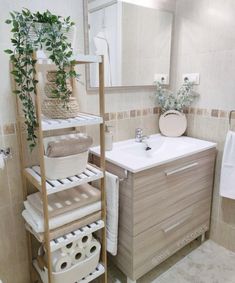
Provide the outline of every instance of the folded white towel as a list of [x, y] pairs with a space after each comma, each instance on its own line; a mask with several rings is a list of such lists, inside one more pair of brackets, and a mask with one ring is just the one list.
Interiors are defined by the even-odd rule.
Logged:
[[[106, 189], [107, 211], [106, 223], [107, 247], [107, 251], [113, 255], [117, 255], [118, 235], [118, 229], [119, 207], [119, 178], [116, 176], [108, 172], [106, 172]], [[97, 187], [99, 186], [99, 183], [96, 181], [92, 184]]]
[[[75, 221], [84, 217], [100, 210], [101, 210], [101, 202], [99, 201], [97, 202], [87, 206], [68, 212], [67, 212], [58, 216], [50, 218], [49, 222], [49, 226], [50, 230], [52, 230], [69, 223]], [[35, 232], [40, 233], [44, 232], [44, 219], [42, 215], [30, 205], [28, 201], [24, 202], [25, 209], [22, 214], [22, 215], [26, 221], [35, 231]]]
[[230, 130], [227, 134], [224, 150], [222, 162], [221, 172], [220, 187], [220, 194], [223, 198], [224, 197], [232, 199], [235, 199], [235, 133], [231, 131]]

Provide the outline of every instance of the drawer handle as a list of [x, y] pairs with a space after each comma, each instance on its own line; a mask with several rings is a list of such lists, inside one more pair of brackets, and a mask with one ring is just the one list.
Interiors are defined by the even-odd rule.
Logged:
[[168, 176], [173, 175], [186, 170], [194, 167], [198, 165], [198, 163], [196, 162], [191, 164], [190, 164], [174, 170], [169, 171], [165, 171], [165, 175]]
[[167, 233], [176, 228], [185, 222], [189, 219], [190, 219], [191, 215], [189, 216], [188, 216], [181, 220], [175, 223], [169, 227], [165, 228], [163, 228], [164, 233]]

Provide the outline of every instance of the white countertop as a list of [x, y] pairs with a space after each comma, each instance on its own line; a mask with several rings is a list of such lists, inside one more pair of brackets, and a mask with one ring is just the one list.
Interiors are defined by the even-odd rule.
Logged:
[[[166, 137], [159, 134], [156, 134], [149, 137], [146, 141], [146, 143], [139, 143], [132, 139], [114, 143], [112, 151], [106, 151], [106, 160], [118, 166], [131, 172], [135, 173], [169, 162], [200, 152], [204, 151], [208, 149], [216, 147], [216, 143], [206, 141], [185, 136], [173, 138], [171, 137]], [[92, 153], [99, 156], [100, 148], [98, 147], [94, 147], [90, 149], [91, 154]], [[152, 150], [145, 150], [148, 145]]]

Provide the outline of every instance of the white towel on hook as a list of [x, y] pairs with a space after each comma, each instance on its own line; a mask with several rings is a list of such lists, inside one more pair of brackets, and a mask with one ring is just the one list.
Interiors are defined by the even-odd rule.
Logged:
[[229, 131], [226, 138], [224, 149], [221, 171], [220, 188], [220, 194], [223, 198], [224, 197], [232, 199], [235, 199], [235, 132]]
[[[107, 247], [107, 251], [113, 255], [115, 256], [117, 255], [118, 235], [118, 229], [119, 207], [119, 178], [116, 176], [106, 171], [106, 201], [107, 207], [106, 212], [107, 210], [106, 223], [106, 227]], [[99, 182], [97, 181], [93, 181], [95, 182], [92, 182], [94, 186], [99, 187]]]

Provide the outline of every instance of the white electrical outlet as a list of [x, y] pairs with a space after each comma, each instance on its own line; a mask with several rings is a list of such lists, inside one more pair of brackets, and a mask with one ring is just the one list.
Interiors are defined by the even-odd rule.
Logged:
[[154, 77], [154, 81], [157, 82], [158, 82], [164, 85], [168, 85], [169, 83], [169, 75], [167, 74], [155, 74]]
[[186, 80], [196, 85], [199, 85], [200, 83], [200, 74], [198, 73], [190, 73], [188, 74], [183, 74], [183, 77], [182, 78], [184, 83]]

